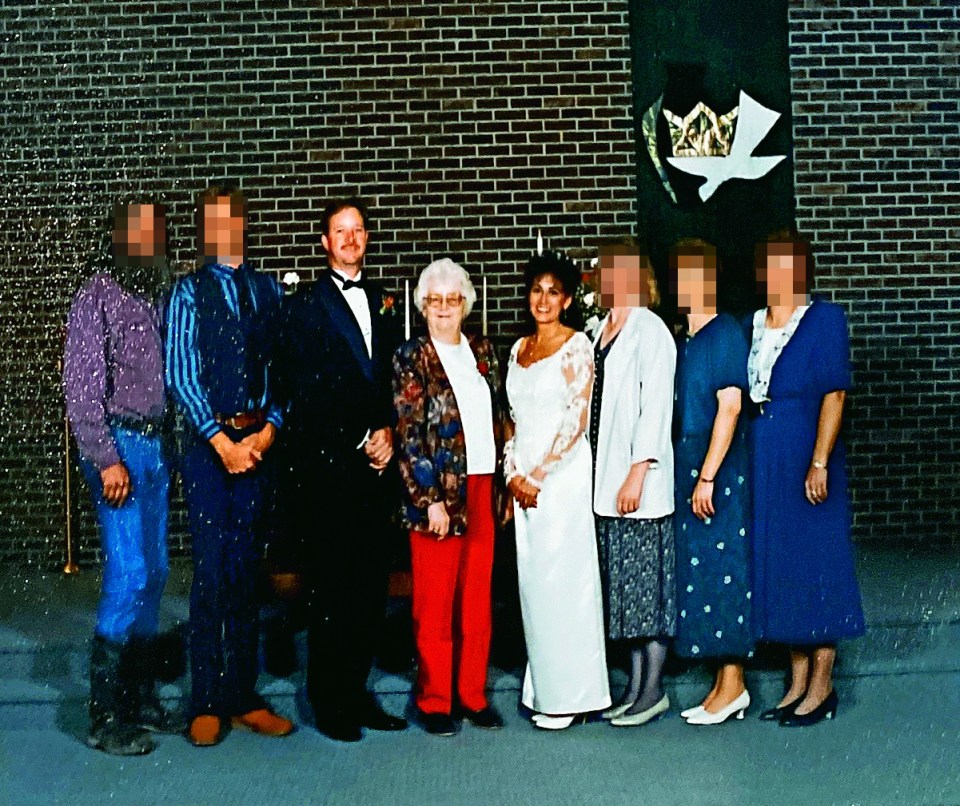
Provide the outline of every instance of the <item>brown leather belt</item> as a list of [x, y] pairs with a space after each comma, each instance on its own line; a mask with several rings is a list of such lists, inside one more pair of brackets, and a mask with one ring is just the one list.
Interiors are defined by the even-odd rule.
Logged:
[[217, 423], [234, 429], [241, 430], [256, 426], [263, 426], [266, 422], [266, 413], [262, 410], [254, 410], [256, 411], [238, 413], [233, 415], [214, 414], [214, 418]]

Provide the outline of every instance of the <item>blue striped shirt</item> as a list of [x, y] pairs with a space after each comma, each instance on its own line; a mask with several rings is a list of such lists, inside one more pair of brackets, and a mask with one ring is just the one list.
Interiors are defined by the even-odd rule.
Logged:
[[[176, 401], [184, 410], [188, 419], [203, 439], [209, 440], [221, 430], [200, 380], [201, 370], [201, 357], [197, 343], [196, 276], [192, 274], [182, 278], [175, 284], [167, 310], [167, 331], [165, 373], [166, 383]], [[233, 268], [219, 264], [213, 264], [209, 267], [219, 281], [229, 308], [236, 315], [240, 314]], [[263, 398], [258, 401], [248, 400], [249, 409], [266, 409], [266, 419], [279, 429], [283, 424], [282, 408], [270, 399], [270, 390], [265, 378]], [[274, 282], [278, 298], [283, 296], [282, 286]], [[256, 308], [256, 297], [252, 294], [254, 307]]]

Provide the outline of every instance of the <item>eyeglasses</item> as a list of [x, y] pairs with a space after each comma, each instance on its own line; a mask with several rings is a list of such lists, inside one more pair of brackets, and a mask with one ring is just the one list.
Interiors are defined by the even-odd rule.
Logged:
[[438, 294], [426, 295], [425, 300], [426, 306], [432, 308], [441, 308], [445, 302], [448, 307], [453, 308], [459, 307], [463, 302], [465, 298], [463, 295], [459, 294], [450, 294], [445, 297]]

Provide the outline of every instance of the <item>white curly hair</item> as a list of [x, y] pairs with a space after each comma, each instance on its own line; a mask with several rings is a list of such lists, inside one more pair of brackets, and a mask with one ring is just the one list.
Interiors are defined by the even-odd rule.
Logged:
[[450, 281], [459, 286], [460, 292], [464, 298], [464, 318], [470, 313], [477, 297], [476, 291], [465, 269], [449, 258], [442, 258], [431, 263], [421, 272], [415, 291], [414, 297], [417, 308], [423, 313], [426, 298], [429, 294], [432, 287], [439, 283]]

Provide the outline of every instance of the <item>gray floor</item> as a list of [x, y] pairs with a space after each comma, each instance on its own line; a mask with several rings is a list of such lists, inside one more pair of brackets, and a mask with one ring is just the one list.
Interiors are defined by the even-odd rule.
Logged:
[[[303, 680], [262, 677], [261, 686], [279, 710], [296, 718], [303, 726], [294, 736], [276, 741], [234, 732], [219, 747], [198, 751], [178, 737], [162, 737], [158, 751], [144, 759], [114, 759], [83, 747], [86, 642], [92, 627], [97, 580], [92, 570], [74, 578], [8, 569], [0, 574], [0, 803], [234, 804], [309, 803], [352, 804], [960, 804], [960, 554], [952, 547], [902, 550], [863, 546], [859, 567], [870, 631], [865, 638], [842, 647], [837, 686], [842, 700], [838, 719], [807, 730], [787, 730], [755, 719], [758, 711], [778, 697], [782, 677], [769, 656], [749, 670], [749, 684], [755, 703], [744, 721], [706, 728], [688, 727], [674, 712], [658, 722], [635, 730], [590, 723], [556, 735], [535, 731], [517, 712], [518, 670], [490, 670], [495, 702], [507, 719], [507, 728], [493, 733], [467, 728], [455, 739], [436, 739], [413, 727], [402, 735], [370, 734], [359, 746], [336, 745], [312, 730], [298, 690]], [[398, 713], [408, 708], [409, 675], [375, 674], [374, 685], [387, 708]], [[672, 698], [680, 708], [696, 701], [704, 692], [705, 672], [695, 669], [672, 675], [667, 684]], [[177, 565], [165, 601], [164, 619], [170, 623], [185, 617], [189, 566]], [[165, 696], [179, 697], [183, 681], [164, 689]]]

